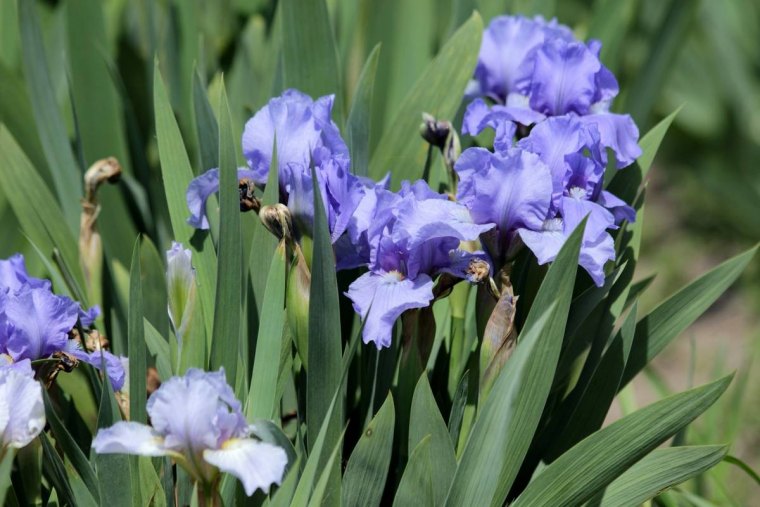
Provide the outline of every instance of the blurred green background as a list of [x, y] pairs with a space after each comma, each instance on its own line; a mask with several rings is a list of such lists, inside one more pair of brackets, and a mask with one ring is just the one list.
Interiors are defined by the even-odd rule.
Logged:
[[[744, 0], [327, 0], [341, 63], [336, 115], [345, 118], [363, 64], [376, 44], [382, 44], [372, 111], [372, 132], [381, 133], [403, 97], [453, 30], [478, 8], [485, 21], [504, 13], [544, 14], [572, 27], [580, 38], [597, 37], [603, 41], [602, 61], [618, 75], [622, 92], [614, 108], [633, 114], [642, 134], [663, 117], [682, 107], [657, 156], [648, 186], [644, 241], [638, 279], [657, 274], [642, 302], [642, 312], [709, 267], [760, 240], [760, 25], [760, 1]], [[127, 175], [119, 186], [103, 189], [104, 214], [100, 218], [111, 282], [124, 274], [135, 233], [146, 232], [161, 250], [169, 244], [166, 213], [158, 167], [151, 99], [155, 53], [167, 85], [196, 173], [205, 170], [192, 123], [194, 74], [209, 90], [213, 107], [223, 74], [238, 135], [246, 119], [282, 88], [282, 68], [276, 31], [295, 29], [279, 17], [275, 0], [74, 0], [66, 1], [0, 0], [0, 118], [53, 188], [56, 167], [49, 167], [50, 129], [67, 129], [81, 168], [104, 156], [117, 156]], [[716, 378], [720, 372], [739, 370], [729, 393], [681, 437], [686, 443], [734, 442], [731, 453], [760, 469], [760, 367], [756, 365], [760, 349], [760, 261], [756, 259], [740, 283], [655, 361], [652, 367], [623, 393], [620, 414], [663, 394]], [[724, 463], [684, 488], [704, 495], [720, 505], [747, 505], [758, 495], [758, 485], [736, 467]], [[31, 272], [42, 275], [46, 269], [23, 235], [0, 184], [0, 256], [25, 251]], [[24, 1], [38, 20], [44, 47], [35, 46], [33, 34], [20, 32], [18, 17]], [[38, 127], [31, 120], [48, 108], [59, 108], [61, 123]], [[78, 195], [72, 195], [64, 209], [79, 209]], [[124, 316], [107, 316], [114, 331]], [[40, 66], [47, 66], [49, 77], [40, 75]], [[52, 91], [47, 103], [41, 86]], [[146, 189], [135, 180], [154, 182]]]

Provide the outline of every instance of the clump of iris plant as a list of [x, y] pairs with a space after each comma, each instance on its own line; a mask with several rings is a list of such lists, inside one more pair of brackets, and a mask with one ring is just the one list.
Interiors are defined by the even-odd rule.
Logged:
[[77, 361], [85, 362], [100, 370], [104, 365], [114, 390], [120, 390], [124, 384], [125, 371], [120, 359], [102, 348], [105, 343], [96, 330], [90, 329], [100, 312], [97, 306], [84, 310], [80, 304], [67, 297], [53, 293], [51, 281], [31, 277], [27, 272], [23, 255], [17, 254], [0, 262], [0, 354], [4, 356], [6, 362], [29, 360], [40, 378], [48, 382], [61, 370], [67, 370], [76, 366]]
[[173, 377], [164, 382], [148, 399], [147, 410], [151, 425], [122, 421], [109, 428], [99, 430], [92, 443], [93, 450], [100, 454], [128, 454], [144, 456], [168, 456], [185, 469], [190, 476], [199, 486], [199, 493], [207, 499], [215, 499], [222, 472], [230, 473], [242, 482], [245, 491], [250, 497], [258, 488], [267, 493], [272, 484], [280, 484], [288, 462], [287, 456], [283, 448], [251, 438], [252, 431], [243, 414], [241, 404], [226, 381], [223, 369], [217, 372], [206, 372], [191, 368], [181, 377]]

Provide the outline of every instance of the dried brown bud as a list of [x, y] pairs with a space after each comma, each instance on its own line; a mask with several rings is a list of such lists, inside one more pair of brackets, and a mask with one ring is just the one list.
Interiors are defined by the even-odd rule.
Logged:
[[161, 384], [161, 380], [158, 373], [157, 369], [154, 367], [149, 367], [147, 371], [146, 382], [147, 394], [149, 396], [159, 388]]
[[258, 213], [260, 209], [261, 205], [260, 201], [256, 198], [254, 193], [255, 189], [255, 183], [249, 178], [241, 178], [239, 181], [239, 189], [240, 211], [242, 212], [253, 211]]
[[430, 144], [443, 150], [447, 139], [452, 130], [452, 126], [451, 122], [438, 120], [428, 113], [423, 113], [422, 116], [423, 122], [420, 126], [420, 135]]
[[266, 205], [262, 207], [259, 212], [259, 216], [261, 221], [266, 228], [280, 240], [284, 239], [288, 240], [292, 239], [292, 217], [289, 209], [283, 204], [278, 203], [273, 205]]
[[38, 372], [37, 373], [37, 377], [43, 380], [46, 387], [49, 387], [55, 379], [60, 371], [70, 372], [78, 366], [79, 362], [77, 358], [67, 353], [58, 351], [51, 355], [52, 361], [43, 363]]

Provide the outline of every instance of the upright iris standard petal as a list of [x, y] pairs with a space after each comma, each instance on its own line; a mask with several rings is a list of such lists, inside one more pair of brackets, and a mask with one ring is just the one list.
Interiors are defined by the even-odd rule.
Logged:
[[20, 289], [24, 284], [34, 288], [50, 288], [51, 284], [48, 280], [44, 280], [32, 277], [28, 274], [25, 263], [25, 260], [22, 254], [18, 253], [6, 259], [0, 260], [0, 290], [14, 292]]
[[45, 414], [40, 383], [27, 373], [18, 369], [4, 366], [0, 371], [0, 440], [3, 447], [22, 448], [30, 443], [43, 429], [45, 425]]
[[147, 410], [152, 426], [121, 422], [109, 428], [100, 430], [93, 441], [93, 449], [99, 453], [122, 453], [149, 456], [170, 455], [187, 470], [193, 480], [207, 485], [216, 483], [220, 471], [230, 472], [242, 481], [247, 494], [251, 495], [257, 489], [268, 491], [272, 483], [280, 484], [287, 462], [287, 456], [283, 449], [251, 439], [249, 427], [242, 413], [242, 405], [235, 397], [231, 387], [226, 383], [224, 370], [209, 373], [190, 368], [183, 377], [173, 377], [162, 384], [148, 399]]
[[601, 69], [601, 64], [596, 56], [582, 43], [554, 39], [544, 44], [536, 51], [534, 68], [530, 88], [530, 105], [535, 110], [548, 115], [562, 115], [568, 113], [587, 114], [589, 110], [596, 92], [596, 75]]
[[324, 159], [336, 154], [348, 158], [348, 149], [331, 117], [334, 95], [326, 96], [314, 101], [308, 95], [293, 89], [288, 89], [280, 96], [272, 99], [246, 123], [242, 138], [243, 152], [253, 173], [253, 180], [265, 184], [272, 156], [272, 147], [276, 136], [277, 142], [277, 156], [281, 187], [288, 178], [289, 165], [308, 169], [311, 158], [317, 165]]
[[251, 439], [231, 439], [224, 443], [221, 449], [215, 450], [206, 449], [203, 454], [205, 461], [215, 466], [220, 470], [232, 474], [242, 482], [246, 494], [250, 496], [259, 488], [267, 495], [272, 484], [280, 485], [283, 475], [283, 471], [287, 465], [287, 455], [283, 449], [268, 443], [255, 441]]
[[14, 294], [6, 296], [3, 303], [2, 322], [0, 326], [0, 344], [14, 360], [29, 359], [33, 360], [46, 357], [57, 351], [63, 350], [67, 347], [68, 334], [76, 325], [80, 308], [78, 304], [65, 297], [55, 295], [46, 288], [33, 288], [25, 284]]
[[[209, 224], [206, 211], [206, 205], [208, 198], [219, 190], [219, 173], [218, 168], [212, 168], [192, 180], [188, 186], [186, 193], [186, 202], [191, 215], [187, 220], [188, 224], [197, 229], [205, 230], [209, 228]], [[237, 174], [239, 179], [247, 178], [254, 179], [254, 172], [244, 168], [239, 168]]]
[[396, 271], [381, 273], [368, 272], [361, 276], [351, 284], [346, 294], [352, 301], [354, 310], [364, 319], [363, 339], [364, 343], [374, 342], [378, 349], [389, 347], [391, 343], [393, 327], [395, 322], [405, 310], [416, 308], [423, 308], [429, 305], [434, 296], [432, 291], [434, 284], [429, 275], [421, 274], [414, 280], [406, 278], [400, 273]]
[[531, 19], [520, 16], [501, 16], [493, 19], [484, 32], [477, 66], [475, 72], [475, 80], [479, 83], [479, 92], [503, 103], [509, 93], [525, 91], [531, 74], [535, 49], [548, 39], [559, 38], [565, 40], [574, 40], [570, 30], [554, 21], [546, 22], [541, 16]]

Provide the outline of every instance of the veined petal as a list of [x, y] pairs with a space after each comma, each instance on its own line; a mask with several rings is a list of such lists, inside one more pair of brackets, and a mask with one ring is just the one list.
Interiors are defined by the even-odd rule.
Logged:
[[379, 273], [369, 272], [364, 274], [351, 284], [346, 295], [351, 299], [354, 309], [365, 321], [363, 333], [363, 339], [364, 343], [374, 342], [378, 349], [390, 346], [393, 326], [397, 318], [406, 310], [414, 308], [422, 308], [428, 306], [433, 298], [433, 280], [428, 276], [421, 273], [415, 280], [404, 278], [399, 272]]
[[636, 217], [636, 213], [635, 209], [613, 194], [607, 191], [601, 191], [596, 202], [600, 205], [608, 209], [612, 213], [615, 218], [615, 223], [618, 224], [625, 220], [631, 223], [635, 222]]
[[0, 261], [0, 289], [6, 289], [14, 292], [20, 289], [22, 285], [26, 284], [34, 288], [45, 288], [50, 289], [51, 285], [50, 281], [31, 277], [27, 272], [23, 255], [18, 253], [8, 258]]
[[397, 219], [398, 221], [393, 231], [393, 237], [394, 241], [408, 240], [408, 247], [411, 249], [431, 240], [441, 238], [452, 237], [462, 241], [477, 239], [480, 234], [495, 227], [494, 223], [476, 224], [473, 220], [467, 208], [461, 204], [453, 201], [434, 199], [419, 201], [415, 199], [404, 199], [399, 207]]
[[186, 192], [186, 200], [188, 208], [191, 214], [187, 221], [189, 225], [198, 229], [205, 230], [209, 228], [209, 223], [206, 214], [206, 202], [209, 196], [219, 190], [219, 172], [217, 168], [208, 170], [191, 181]]
[[[87, 352], [79, 348], [68, 347], [68, 352], [70, 353], [80, 361], [89, 364], [101, 371], [105, 362], [106, 373], [108, 376], [114, 391], [120, 391], [124, 385], [126, 377], [125, 369], [120, 358], [109, 352], [104, 350], [99, 350]], [[71, 340], [68, 343], [76, 343]]]
[[13, 368], [1, 368], [0, 373], [0, 428], [2, 432], [2, 445], [17, 448], [23, 447], [30, 443], [43, 429], [45, 425], [45, 416], [41, 385], [34, 378], [23, 372]]
[[64, 349], [68, 339], [68, 334], [74, 327], [77, 321], [80, 309], [79, 304], [65, 297], [55, 295], [47, 288], [33, 288], [25, 284], [20, 290], [5, 300], [4, 315], [5, 324], [0, 332], [6, 335], [5, 344], [8, 354], [15, 360], [27, 359], [34, 360], [46, 357], [53, 353]]
[[99, 454], [128, 454], [144, 456], [165, 456], [167, 452], [163, 445], [163, 438], [149, 426], [134, 422], [121, 421], [108, 428], [100, 429], [93, 440], [92, 445], [93, 450]]
[[638, 128], [630, 115], [623, 115], [602, 111], [580, 117], [579, 120], [588, 125], [594, 125], [599, 132], [602, 146], [612, 149], [615, 154], [617, 167], [622, 168], [631, 164], [641, 155], [642, 151], [638, 144], [639, 134]]
[[238, 478], [242, 483], [246, 493], [249, 497], [258, 489], [268, 494], [271, 485], [281, 483], [288, 462], [286, 453], [281, 447], [247, 438], [242, 439], [232, 439], [225, 442], [221, 449], [215, 450], [206, 449], [203, 454], [205, 461], [221, 470]]
[[596, 91], [596, 75], [602, 66], [599, 60], [582, 42], [569, 42], [555, 39], [542, 45], [535, 53], [535, 64], [530, 87], [530, 100], [531, 108], [543, 113], [555, 116], [573, 112], [583, 115], [588, 113]]

